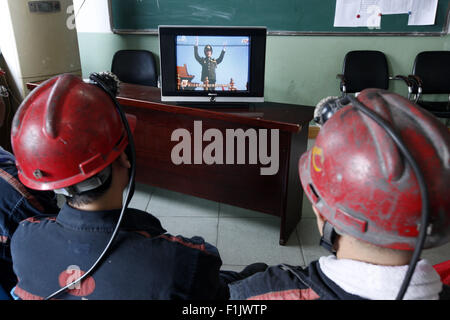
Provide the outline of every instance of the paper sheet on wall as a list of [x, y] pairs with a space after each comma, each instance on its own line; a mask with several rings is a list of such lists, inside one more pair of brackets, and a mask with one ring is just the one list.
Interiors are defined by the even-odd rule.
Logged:
[[336, 27], [359, 27], [380, 28], [382, 15], [399, 14], [409, 14], [409, 18], [408, 25], [433, 25], [435, 22], [438, 0], [336, 0], [336, 7], [334, 25]]
[[379, 16], [380, 10], [379, 4], [381, 0], [336, 0], [336, 9], [335, 14], [334, 27], [379, 27], [381, 22], [381, 17]]
[[412, 0], [411, 10], [410, 11], [411, 13], [409, 18], [408, 25], [434, 25], [436, 17], [438, 2], [438, 0]]
[[396, 14], [408, 14], [410, 11], [413, 0], [382, 0], [380, 4], [381, 10], [383, 15]]

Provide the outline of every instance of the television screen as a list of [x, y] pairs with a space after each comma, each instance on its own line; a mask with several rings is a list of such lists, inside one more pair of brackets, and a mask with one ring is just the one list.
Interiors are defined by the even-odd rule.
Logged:
[[176, 39], [177, 82], [177, 90], [192, 90], [248, 91], [250, 56], [250, 38], [247, 36], [193, 36], [179, 35]]
[[264, 102], [264, 80], [266, 37], [267, 31], [265, 27], [207, 27], [185, 26], [159, 26], [161, 69], [161, 93], [162, 101], [186, 101], [215, 103], [220, 102]]

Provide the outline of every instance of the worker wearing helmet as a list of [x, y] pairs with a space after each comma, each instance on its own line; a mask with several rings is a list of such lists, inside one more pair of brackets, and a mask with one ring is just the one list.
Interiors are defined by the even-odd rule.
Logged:
[[[422, 208], [421, 187], [415, 173], [398, 146], [385, 129], [355, 106], [361, 103], [380, 117], [399, 135], [420, 169], [428, 190], [429, 208], [429, 218], [423, 248], [434, 248], [450, 241], [450, 136], [446, 127], [429, 113], [399, 95], [376, 89], [367, 89], [360, 93], [357, 100], [330, 102], [333, 106], [328, 106], [317, 113], [320, 119], [328, 119], [322, 127], [313, 147], [300, 158], [299, 173], [302, 187], [311, 203], [316, 217], [322, 245], [334, 254], [322, 257], [305, 268], [285, 265], [272, 266], [265, 271], [242, 281], [230, 285], [231, 299], [395, 299], [401, 288], [411, 261], [421, 227]], [[443, 285], [438, 274], [430, 263], [421, 258], [417, 263], [403, 299], [436, 299], [448, 297], [450, 287]], [[339, 110], [330, 116], [332, 109]]]
[[[12, 132], [12, 142], [17, 161], [20, 180], [28, 187], [39, 190], [54, 190], [65, 195], [67, 200], [57, 217], [35, 218], [23, 221], [13, 236], [11, 247], [15, 272], [19, 281], [13, 293], [21, 299], [42, 299], [68, 285], [70, 290], [60, 293], [59, 299], [227, 299], [229, 294], [224, 278], [219, 275], [221, 260], [216, 248], [206, 242], [200, 237], [186, 238], [168, 234], [157, 218], [145, 212], [134, 209], [127, 209], [115, 241], [99, 267], [82, 281], [72, 284], [89, 270], [106, 246], [117, 224], [123, 203], [123, 193], [129, 180], [130, 161], [127, 150], [128, 136], [113, 100], [107, 93], [96, 85], [84, 83], [80, 78], [70, 75], [63, 75], [48, 80], [33, 91], [22, 104], [14, 118]], [[131, 115], [126, 115], [132, 132], [136, 126], [136, 118]]]

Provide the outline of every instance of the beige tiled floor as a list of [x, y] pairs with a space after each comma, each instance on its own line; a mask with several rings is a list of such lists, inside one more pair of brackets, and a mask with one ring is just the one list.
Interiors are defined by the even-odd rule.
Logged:
[[[292, 234], [286, 246], [278, 245], [279, 231], [279, 218], [262, 213], [244, 209], [189, 196], [171, 191], [138, 184], [130, 206], [146, 211], [159, 218], [164, 228], [170, 233], [176, 235], [180, 234], [186, 237], [201, 236], [208, 242], [217, 247], [223, 262], [223, 269], [239, 271], [248, 264], [255, 262], [264, 262], [270, 265], [282, 263], [304, 266], [324, 255], [330, 254], [318, 245], [319, 236], [314, 215], [307, 199], [304, 198], [303, 214], [301, 220]], [[423, 251], [422, 256], [434, 264], [450, 259], [450, 244], [437, 248]]]
[[[248, 264], [255, 262], [264, 262], [270, 265], [282, 263], [305, 266], [324, 255], [330, 254], [318, 244], [320, 238], [314, 214], [308, 200], [304, 196], [302, 211], [302, 218], [291, 235], [286, 246], [278, 245], [279, 233], [279, 218], [262, 213], [227, 205], [141, 184], [137, 184], [135, 194], [129, 206], [149, 212], [160, 219], [163, 226], [168, 232], [175, 235], [179, 234], [186, 237], [201, 236], [208, 242], [217, 247], [223, 262], [223, 269], [239, 271]], [[450, 259], [450, 243], [439, 248], [424, 250], [421, 256], [434, 264]], [[312, 147], [314, 140], [308, 140], [308, 148]]]

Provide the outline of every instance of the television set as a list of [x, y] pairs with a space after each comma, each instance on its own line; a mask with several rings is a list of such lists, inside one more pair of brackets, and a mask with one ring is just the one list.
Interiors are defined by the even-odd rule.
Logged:
[[161, 100], [183, 103], [229, 104], [259, 102], [264, 102], [264, 88], [266, 41], [267, 29], [263, 27], [180, 26], [159, 26], [161, 90]]

